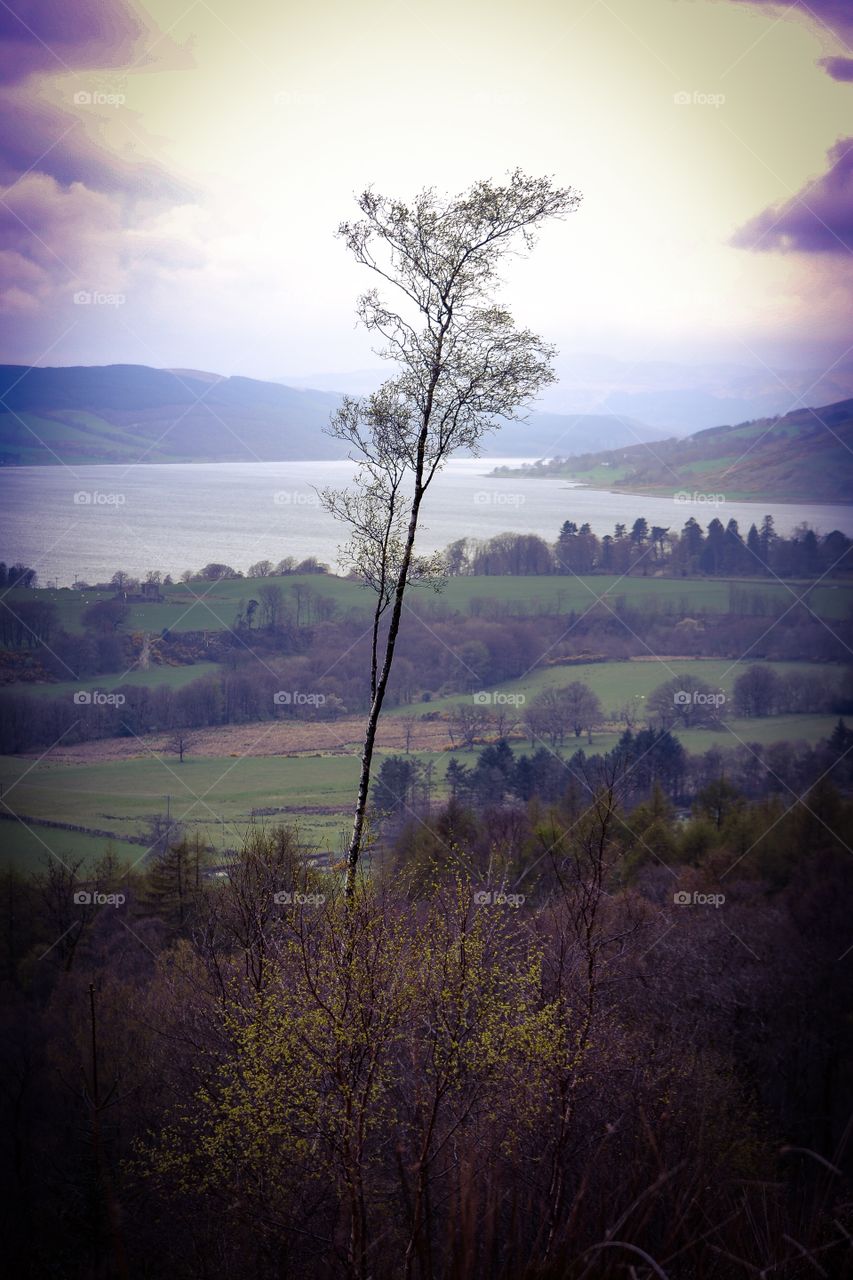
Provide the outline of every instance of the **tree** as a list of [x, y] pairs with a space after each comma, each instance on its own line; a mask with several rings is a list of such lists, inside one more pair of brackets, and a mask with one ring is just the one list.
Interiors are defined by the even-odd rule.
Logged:
[[664, 543], [669, 532], [669, 528], [655, 525], [652, 525], [649, 536], [650, 540], [656, 549], [655, 553], [655, 557], [659, 559], [664, 559]]
[[696, 676], [686, 674], [674, 678], [657, 687], [649, 696], [647, 706], [650, 719], [657, 718], [665, 729], [677, 723], [684, 727], [715, 724], [721, 719], [721, 710], [726, 696]]
[[273, 563], [268, 559], [262, 559], [251, 565], [247, 571], [247, 577], [252, 578], [264, 578], [272, 576], [274, 569]]
[[751, 561], [750, 568], [751, 572], [756, 572], [756, 562], [760, 565], [764, 564], [761, 557], [761, 540], [754, 522], [748, 532], [746, 546]]
[[482, 734], [488, 726], [490, 718], [488, 710], [484, 705], [478, 704], [459, 703], [453, 709], [448, 726], [452, 742], [454, 746], [457, 738], [462, 746], [469, 749], [475, 744], [478, 735]]
[[776, 672], [770, 667], [754, 664], [748, 667], [734, 682], [734, 710], [737, 715], [748, 717], [761, 717], [770, 715], [777, 711], [782, 689], [782, 683]]
[[600, 723], [603, 717], [603, 711], [599, 698], [587, 685], [580, 681], [573, 681], [560, 691], [560, 698], [565, 708], [567, 720], [577, 739], [585, 731], [590, 732], [594, 726]]
[[410, 754], [414, 732], [417, 722], [417, 717], [413, 714], [409, 714], [401, 717], [406, 756]]
[[115, 632], [128, 618], [130, 611], [128, 605], [119, 600], [109, 599], [94, 602], [83, 611], [81, 618], [84, 628], [93, 630], [103, 634], [110, 634]]
[[386, 758], [383, 762], [373, 789], [373, 805], [380, 813], [393, 814], [405, 807], [410, 807], [416, 799], [416, 790], [421, 780], [422, 768], [420, 762], [403, 756], [393, 755]]
[[197, 833], [191, 841], [185, 836], [153, 854], [147, 873], [143, 897], [150, 910], [171, 923], [183, 926], [191, 909], [196, 905], [202, 890], [201, 870], [204, 851]]
[[554, 748], [563, 744], [566, 732], [570, 729], [577, 739], [584, 731], [589, 731], [603, 719], [603, 710], [598, 696], [582, 681], [573, 681], [562, 688], [547, 688], [532, 701], [525, 715], [525, 721], [532, 740], [548, 738]]
[[167, 745], [167, 749], [171, 752], [177, 754], [179, 758], [179, 763], [183, 763], [184, 754], [191, 749], [194, 744], [194, 736], [184, 729], [178, 729], [172, 736]]
[[537, 739], [549, 739], [553, 748], [562, 745], [565, 736], [566, 726], [565, 708], [562, 703], [556, 688], [546, 688], [525, 708], [524, 722], [533, 744]]
[[272, 631], [277, 629], [283, 612], [284, 600], [281, 588], [276, 584], [270, 583], [261, 588], [258, 594], [260, 603], [262, 626]]
[[[394, 361], [400, 372], [364, 401], [347, 398], [331, 422], [331, 434], [352, 448], [360, 469], [354, 490], [324, 492], [324, 505], [352, 528], [347, 558], [376, 594], [371, 648], [371, 705], [365, 732], [360, 779], [347, 857], [346, 900], [352, 899], [361, 848], [376, 734], [391, 670], [406, 590], [415, 579], [437, 579], [437, 566], [414, 555], [422, 503], [433, 480], [450, 456], [460, 448], [474, 449], [499, 418], [510, 419], [552, 378], [552, 349], [531, 331], [517, 329], [509, 312], [494, 299], [499, 262], [518, 241], [531, 248], [537, 227], [548, 218], [561, 216], [578, 206], [579, 194], [515, 171], [503, 187], [484, 180], [456, 199], [440, 199], [432, 189], [423, 190], [410, 206], [367, 190], [358, 198], [362, 219], [342, 224], [338, 232], [355, 259], [395, 290], [393, 303], [385, 302], [377, 288], [363, 295], [357, 308], [360, 321], [387, 344], [379, 354]], [[387, 630], [380, 630], [387, 613]]]
[[692, 515], [684, 524], [679, 542], [679, 554], [684, 572], [695, 572], [704, 544], [704, 538], [701, 526]]
[[639, 517], [634, 522], [630, 536], [632, 542], [639, 547], [643, 546], [649, 538], [649, 527], [645, 518]]
[[450, 791], [451, 801], [456, 802], [466, 790], [468, 772], [467, 768], [454, 757], [450, 757], [446, 771], [446, 781]]
[[238, 574], [231, 566], [217, 562], [209, 562], [201, 571], [199, 576], [205, 581], [219, 581], [225, 579], [231, 579], [242, 575]]
[[470, 572], [470, 562], [468, 550], [468, 539], [464, 537], [450, 543], [445, 552], [445, 570], [448, 576], [459, 576]]

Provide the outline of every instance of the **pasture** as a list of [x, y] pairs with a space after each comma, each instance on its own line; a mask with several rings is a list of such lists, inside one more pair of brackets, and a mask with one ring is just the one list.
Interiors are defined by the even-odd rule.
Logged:
[[[424, 587], [414, 587], [408, 599], [408, 608], [439, 606], [474, 615], [496, 606], [508, 614], [527, 616], [548, 613], [584, 612], [601, 600], [612, 608], [619, 599], [632, 606], [685, 615], [737, 611], [746, 606], [768, 616], [796, 606], [809, 584], [760, 579], [680, 578], [551, 575], [543, 576], [470, 576], [449, 578], [440, 594]], [[370, 592], [355, 581], [328, 574], [230, 579], [217, 582], [194, 581], [162, 588], [163, 602], [133, 603], [123, 632], [218, 631], [232, 628], [239, 608], [270, 584], [280, 587], [286, 607], [309, 626], [332, 607], [339, 613], [369, 611], [374, 600]], [[56, 605], [61, 627], [70, 632], [82, 631], [82, 611], [95, 601], [113, 598], [114, 592], [39, 589], [14, 589], [7, 594], [10, 605], [23, 600], [46, 600]], [[826, 619], [847, 617], [853, 602], [853, 589], [846, 583], [825, 582], [808, 592], [808, 608]]]

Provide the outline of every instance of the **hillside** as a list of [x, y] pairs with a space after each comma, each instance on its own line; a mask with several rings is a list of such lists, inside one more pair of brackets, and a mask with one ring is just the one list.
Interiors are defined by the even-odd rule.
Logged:
[[853, 501], [853, 399], [815, 409], [798, 409], [783, 416], [706, 429], [681, 439], [671, 438], [661, 446], [654, 443], [592, 453], [573, 458], [559, 458], [520, 469], [499, 468], [502, 475], [567, 476], [588, 486], [635, 493], [720, 493], [730, 500], [762, 500], [846, 503]]
[[603, 414], [531, 413], [527, 421], [507, 423], [483, 441], [483, 455], [495, 457], [552, 456], [576, 457], [596, 448], [619, 449], [639, 442], [648, 443], [664, 440], [668, 433], [635, 420]]
[[[346, 458], [346, 448], [323, 431], [340, 399], [340, 393], [193, 370], [164, 370], [135, 365], [52, 368], [0, 365], [0, 465], [77, 465], [104, 463], [298, 460]], [[664, 438], [662, 431], [606, 415], [568, 415], [541, 413], [522, 423], [507, 423], [486, 438], [484, 452], [493, 457], [549, 455], [558, 452], [571, 457], [603, 444], [610, 448]]]
[[9, 411], [0, 414], [0, 463], [14, 465], [202, 461], [288, 460], [344, 457], [343, 447], [322, 431], [340, 397], [324, 392], [300, 390], [246, 378], [187, 371], [159, 370], [135, 364], [98, 367], [34, 368], [0, 365], [0, 399]]

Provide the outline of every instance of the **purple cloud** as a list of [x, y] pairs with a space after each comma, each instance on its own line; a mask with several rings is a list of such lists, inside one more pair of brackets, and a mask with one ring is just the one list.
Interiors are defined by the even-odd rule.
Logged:
[[[153, 160], [137, 156], [133, 149], [110, 149], [101, 144], [97, 123], [105, 101], [115, 111], [125, 112], [125, 71], [140, 72], [158, 62], [176, 66], [186, 62], [174, 44], [160, 33], [129, 0], [12, 0], [15, 11], [0, 3], [0, 213], [0, 290], [4, 310], [20, 324], [32, 324], [32, 341], [38, 342], [39, 325], [57, 323], [69, 305], [74, 288], [96, 287], [118, 292], [139, 273], [140, 260], [151, 274], [171, 258], [167, 220], [159, 219], [171, 206], [191, 202], [194, 194], [183, 181]], [[67, 97], [65, 106], [53, 88], [58, 76]]]
[[739, 230], [731, 242], [737, 246], [757, 250], [780, 250], [849, 255], [853, 250], [853, 136], [838, 141], [828, 154], [830, 165], [829, 171], [782, 205], [764, 211]]
[[818, 60], [818, 65], [822, 66], [833, 79], [842, 82], [853, 82], [853, 59], [841, 56], [828, 56]]
[[789, 0], [785, 5], [776, 0], [732, 0], [736, 3], [744, 3], [756, 8], [765, 8], [787, 13], [801, 13], [803, 17], [815, 24], [824, 27], [846, 44], [853, 38], [853, 11], [849, 0]]
[[35, 0], [13, 0], [14, 8], [0, 5], [0, 78], [6, 83], [17, 83], [36, 73], [60, 73], [85, 68], [113, 67], [132, 62], [146, 31], [138, 17], [123, 0], [114, 0], [106, 5], [100, 0]]

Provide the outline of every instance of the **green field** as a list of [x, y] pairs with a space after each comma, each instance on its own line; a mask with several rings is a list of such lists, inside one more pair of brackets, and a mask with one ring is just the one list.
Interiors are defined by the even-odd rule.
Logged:
[[[317, 596], [333, 598], [340, 609], [367, 608], [369, 603], [368, 592], [357, 583], [330, 575], [315, 574], [253, 579], [234, 579], [211, 583], [200, 580], [161, 588], [164, 602], [130, 604], [129, 620], [120, 628], [124, 632], [160, 632], [167, 627], [182, 631], [214, 631], [228, 629], [233, 625], [239, 604], [253, 598], [264, 586], [277, 585], [282, 589], [285, 601], [296, 599], [297, 593], [306, 589]], [[38, 588], [34, 590], [16, 589], [7, 593], [13, 608], [16, 601], [39, 600], [52, 602], [58, 610], [60, 625], [69, 632], [83, 631], [81, 616], [87, 606], [98, 601], [115, 598], [114, 590], [104, 591]]]
[[[587, 610], [602, 596], [612, 606], [619, 598], [634, 606], [651, 602], [662, 611], [725, 613], [730, 609], [730, 587], [764, 598], [767, 611], [793, 606], [806, 584], [747, 579], [733, 584], [727, 579], [688, 579], [599, 576], [581, 578], [559, 575], [541, 576], [475, 576], [450, 578], [439, 595], [426, 588], [414, 588], [409, 600], [410, 605], [438, 603], [463, 612], [478, 612], [486, 601], [496, 601], [510, 612], [532, 614]], [[236, 579], [213, 583], [198, 581], [163, 588], [164, 602], [133, 605], [123, 631], [138, 632], [223, 630], [232, 626], [241, 601], [245, 603], [267, 585], [277, 585], [294, 608], [300, 594], [332, 599], [340, 611], [371, 609], [373, 598], [369, 591], [354, 581], [323, 574], [288, 576], [264, 579]], [[67, 588], [58, 590], [10, 591], [9, 602], [31, 599], [49, 600], [57, 606], [61, 626], [70, 632], [82, 630], [81, 611], [96, 600], [112, 598], [113, 592], [79, 592]], [[818, 586], [809, 597], [809, 607], [821, 617], [836, 618], [848, 617], [853, 601], [853, 585], [828, 583]], [[317, 615], [313, 604], [304, 602], [299, 606], [309, 622]]]
[[[238, 846], [252, 819], [251, 809], [288, 808], [290, 813], [258, 816], [257, 822], [296, 824], [306, 843], [337, 852], [348, 827], [357, 784], [359, 763], [356, 753], [346, 756], [254, 757], [236, 759], [228, 757], [187, 759], [182, 765], [149, 757], [94, 765], [67, 766], [33, 762], [17, 757], [0, 757], [0, 784], [5, 803], [16, 813], [114, 832], [117, 839], [147, 832], [146, 817], [168, 813], [219, 851]], [[34, 824], [31, 829], [7, 820], [0, 823], [3, 863], [34, 869], [43, 863], [49, 849], [62, 858], [67, 851], [93, 860], [103, 853], [107, 840]], [[442, 794], [444, 769], [449, 753], [412, 753], [422, 760], [436, 759], [436, 793]], [[117, 842], [116, 853], [130, 864], [144, 854], [145, 846]], [[470, 763], [477, 753], [455, 752], [458, 757]], [[305, 809], [335, 809], [333, 813], [301, 812]]]
[[0, 868], [12, 868], [25, 872], [41, 871], [51, 861], [58, 858], [67, 865], [82, 860], [84, 866], [90, 866], [100, 860], [110, 847], [120, 860], [129, 866], [143, 851], [143, 847], [75, 832], [65, 831], [35, 825], [31, 826], [4, 820], [0, 826], [0, 840], [3, 850]]
[[162, 688], [179, 689], [197, 679], [221, 672], [221, 665], [214, 663], [197, 663], [179, 666], [152, 666], [143, 671], [135, 668], [127, 673], [110, 673], [76, 681], [65, 681], [50, 683], [18, 682], [4, 686], [6, 691], [48, 697], [71, 696], [82, 688], [91, 691], [111, 692], [125, 685], [143, 686], [151, 689]]
[[[18, 757], [0, 758], [0, 779], [4, 803], [19, 814], [68, 822], [114, 833], [118, 837], [145, 834], [146, 818], [170, 812], [173, 819], [182, 821], [216, 847], [233, 847], [250, 821], [252, 808], [287, 807], [291, 808], [346, 807], [354, 795], [359, 767], [356, 755], [316, 757], [192, 758], [182, 764], [149, 756], [139, 759], [84, 765], [37, 764]], [[293, 819], [314, 831], [331, 832], [340, 824], [331, 814], [294, 814]], [[40, 837], [60, 855], [69, 834], [52, 828], [34, 827]], [[143, 846], [123, 846], [121, 852], [135, 859], [143, 852]], [[14, 829], [3, 821], [0, 832], [4, 845]], [[18, 835], [19, 842], [30, 846], [33, 842]], [[38, 856], [45, 850], [35, 842]]]
[[[488, 692], [524, 697], [521, 708], [546, 688], [563, 686], [573, 681], [583, 681], [598, 695], [606, 714], [618, 712], [626, 703], [634, 702], [640, 719], [645, 717], [643, 702], [659, 686], [677, 676], [691, 674], [703, 680], [713, 688], [731, 694], [735, 680], [750, 665], [771, 667], [779, 674], [815, 675], [840, 680], [845, 669], [839, 665], [802, 662], [739, 662], [716, 659], [660, 659], [573, 664], [534, 669], [525, 677], [493, 686]], [[461, 703], [471, 703], [471, 693], [456, 693], [442, 698], [434, 698], [427, 704], [397, 707], [386, 714], [399, 717], [429, 711], [449, 712]], [[772, 723], [782, 717], [770, 717]]]
[[[117, 840], [147, 832], [146, 818], [169, 813], [218, 851], [238, 846], [252, 819], [252, 809], [283, 809], [287, 811], [258, 817], [258, 821], [297, 824], [303, 840], [324, 850], [339, 851], [348, 825], [358, 774], [358, 754], [346, 755], [187, 759], [183, 765], [150, 757], [89, 765], [58, 765], [12, 757], [0, 758], [0, 780], [5, 804], [20, 815], [63, 821], [114, 833]], [[781, 741], [816, 742], [829, 736], [838, 717], [831, 715], [794, 715], [753, 719], [733, 719], [718, 730], [694, 729], [677, 731], [687, 751], [701, 753], [714, 746], [727, 747]], [[31, 829], [5, 821], [0, 824], [4, 863], [32, 868], [42, 864], [49, 849], [64, 859], [68, 853], [92, 859], [103, 854], [107, 840], [35, 825]], [[477, 751], [417, 752], [418, 759], [435, 763], [435, 799], [444, 796], [444, 773], [451, 754], [469, 765], [475, 760]], [[585, 737], [569, 742], [562, 754], [566, 757], [579, 747], [592, 754], [615, 747], [622, 731], [595, 732], [591, 747]], [[144, 846], [118, 843], [117, 854], [131, 864], [144, 855]], [[516, 752], [530, 751], [529, 743], [519, 737], [512, 742]]]

